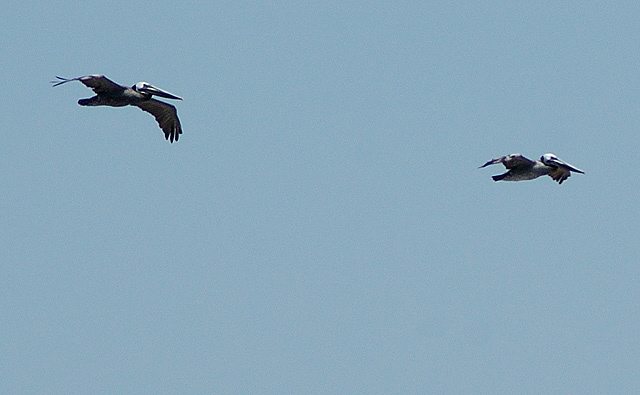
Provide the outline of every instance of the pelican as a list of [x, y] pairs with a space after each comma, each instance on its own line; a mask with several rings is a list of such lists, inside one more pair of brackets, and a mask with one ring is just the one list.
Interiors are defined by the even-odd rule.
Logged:
[[171, 99], [181, 100], [183, 99], [146, 82], [139, 82], [131, 87], [122, 86], [101, 75], [89, 75], [70, 79], [55, 76], [60, 81], [52, 81], [54, 87], [72, 81], [80, 81], [86, 86], [93, 89], [95, 96], [77, 101], [80, 106], [106, 106], [119, 107], [133, 105], [153, 115], [168, 140], [172, 143], [178, 140], [182, 131], [176, 108], [173, 105], [151, 98], [155, 95]]
[[585, 174], [583, 171], [561, 160], [555, 154], [549, 153], [545, 153], [538, 161], [531, 160], [519, 154], [512, 154], [491, 160], [478, 168], [483, 168], [489, 165], [501, 163], [509, 170], [506, 173], [492, 176], [494, 181], [514, 181], [531, 180], [545, 175], [549, 176], [560, 184], [571, 176], [571, 171], [578, 173]]

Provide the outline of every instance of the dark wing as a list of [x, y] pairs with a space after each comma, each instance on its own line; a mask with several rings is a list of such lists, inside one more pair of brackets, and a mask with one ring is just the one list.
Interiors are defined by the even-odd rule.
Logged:
[[502, 157], [493, 159], [487, 162], [478, 168], [483, 168], [487, 166], [499, 163], [504, 163], [502, 162], [506, 159], [506, 155]]
[[571, 174], [570, 170], [564, 167], [557, 167], [548, 174], [553, 180], [559, 182], [557, 183], [562, 184], [565, 180], [569, 178]]
[[535, 162], [525, 157], [520, 154], [513, 154], [505, 156], [499, 158], [493, 159], [489, 161], [480, 167], [481, 168], [494, 164], [501, 163], [508, 169], [523, 167], [529, 167], [534, 166]]
[[70, 79], [56, 76], [60, 81], [52, 81], [54, 87], [71, 81], [80, 81], [86, 86], [92, 89], [96, 94], [100, 94], [112, 92], [117, 92], [122, 91], [127, 88], [120, 85], [110, 80], [102, 75], [89, 75]]
[[525, 157], [520, 154], [512, 154], [507, 156], [503, 162], [504, 166], [508, 169], [519, 168], [527, 168], [531, 167], [535, 165], [535, 161], [533, 161]]
[[153, 99], [148, 100], [133, 104], [145, 111], [152, 114], [165, 134], [165, 138], [171, 142], [178, 141], [179, 137], [182, 132], [181, 125], [178, 117], [176, 108], [172, 105], [164, 102]]
[[126, 88], [110, 80], [102, 75], [88, 75], [90, 76], [79, 77], [79, 81], [83, 83], [86, 86], [90, 88], [97, 94], [122, 91]]

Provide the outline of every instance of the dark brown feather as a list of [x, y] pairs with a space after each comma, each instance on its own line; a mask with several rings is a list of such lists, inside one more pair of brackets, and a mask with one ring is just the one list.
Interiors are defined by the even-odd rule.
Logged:
[[153, 99], [136, 103], [134, 105], [147, 112], [153, 115], [161, 128], [165, 134], [165, 138], [171, 142], [178, 141], [179, 137], [182, 132], [181, 126], [175, 106], [164, 102]]

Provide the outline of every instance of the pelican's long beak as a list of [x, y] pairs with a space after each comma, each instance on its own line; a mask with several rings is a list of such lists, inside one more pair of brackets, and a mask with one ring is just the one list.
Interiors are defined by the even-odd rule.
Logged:
[[143, 86], [137, 89], [140, 90], [138, 91], [145, 93], [171, 99], [182, 100], [182, 98], [178, 96], [172, 94], [167, 91], [164, 90], [147, 83]]
[[554, 159], [549, 160], [549, 162], [553, 163], [559, 166], [559, 167], [563, 167], [570, 170], [571, 171], [583, 174], [585, 174], [585, 172], [561, 160], [557, 158], [552, 158]]

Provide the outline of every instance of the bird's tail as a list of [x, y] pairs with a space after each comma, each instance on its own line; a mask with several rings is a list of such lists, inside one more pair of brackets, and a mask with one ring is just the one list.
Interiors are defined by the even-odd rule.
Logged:
[[506, 173], [492, 176], [492, 178], [494, 181], [498, 181], [502, 180], [507, 176], [508, 172]]

